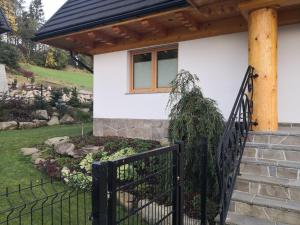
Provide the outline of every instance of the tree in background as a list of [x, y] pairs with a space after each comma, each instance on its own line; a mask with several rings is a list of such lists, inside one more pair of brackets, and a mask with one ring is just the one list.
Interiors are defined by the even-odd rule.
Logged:
[[55, 50], [53, 48], [49, 48], [46, 58], [45, 67], [46, 67], [54, 69], [57, 67], [57, 63], [55, 57]]

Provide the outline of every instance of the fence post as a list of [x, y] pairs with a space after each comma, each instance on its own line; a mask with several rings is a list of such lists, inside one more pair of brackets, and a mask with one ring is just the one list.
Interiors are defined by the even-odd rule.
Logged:
[[95, 162], [92, 166], [92, 179], [93, 177], [92, 186], [92, 217], [93, 221], [92, 224], [95, 225], [108, 225], [108, 221], [107, 217], [108, 213], [107, 199], [108, 201], [107, 190], [107, 174], [108, 170], [106, 162]]
[[108, 204], [108, 225], [116, 225], [116, 214], [117, 204], [116, 191], [117, 173], [117, 169], [114, 163], [109, 161], [108, 162]]
[[177, 172], [179, 179], [177, 185], [178, 189], [177, 202], [177, 207], [178, 217], [177, 224], [174, 225], [183, 225], [184, 223], [184, 181], [185, 177], [184, 173], [185, 163], [184, 143], [183, 141], [177, 141], [176, 143], [178, 146], [178, 161]]
[[172, 187], [173, 185], [172, 202], [172, 212], [173, 210], [172, 219], [172, 225], [178, 225], [179, 223], [179, 214], [180, 216], [179, 207], [179, 180], [180, 182], [179, 167], [180, 163], [179, 162], [180, 159], [179, 158], [180, 145], [178, 144], [176, 144], [176, 152], [175, 149], [172, 153], [173, 157], [172, 165], [173, 171], [173, 182]]
[[207, 138], [202, 137], [201, 136], [199, 145], [199, 149], [201, 152], [201, 166], [202, 164], [201, 173], [201, 225], [206, 225], [207, 221], [207, 179], [208, 161], [207, 163], [208, 157], [208, 142]]

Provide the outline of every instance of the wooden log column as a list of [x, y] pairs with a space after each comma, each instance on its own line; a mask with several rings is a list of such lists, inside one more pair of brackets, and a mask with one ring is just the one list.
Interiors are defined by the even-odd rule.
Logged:
[[255, 10], [249, 13], [248, 21], [249, 23], [249, 64], [253, 66], [259, 76], [254, 82], [254, 88], [253, 105], [254, 109], [253, 116], [254, 121], [258, 121], [258, 126], [253, 127], [255, 131], [278, 131], [278, 108], [277, 97], [278, 93], [277, 74], [277, 47], [278, 35], [277, 10], [272, 8], [264, 8]]

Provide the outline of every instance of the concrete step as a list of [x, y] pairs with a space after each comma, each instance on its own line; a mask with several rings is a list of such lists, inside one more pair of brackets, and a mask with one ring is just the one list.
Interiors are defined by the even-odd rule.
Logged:
[[294, 180], [285, 178], [267, 177], [258, 176], [256, 175], [243, 174], [238, 177], [235, 187], [235, 190], [251, 194], [255, 194], [259, 196], [264, 196], [282, 199], [283, 200], [289, 200], [300, 201], [300, 180]]
[[278, 160], [258, 159], [244, 156], [241, 163], [240, 168], [241, 173], [259, 176], [270, 177], [274, 177], [292, 179], [296, 180], [299, 179], [298, 173], [300, 169], [300, 162], [296, 162], [284, 160]]
[[248, 142], [260, 143], [265, 144], [274, 144], [289, 145], [300, 146], [300, 133], [291, 133], [293, 134], [286, 132], [277, 132], [273, 133], [267, 132], [250, 132], [249, 136], [248, 137]]
[[252, 143], [248, 143], [244, 151], [244, 155], [243, 156], [251, 158], [261, 159], [280, 160], [289, 161], [300, 162], [300, 146], [292, 146], [276, 145], [262, 144]]
[[286, 224], [273, 222], [261, 219], [256, 218], [254, 217], [242, 215], [231, 212], [229, 212], [227, 217], [226, 224], [229, 225], [288, 225]]
[[293, 225], [299, 225], [300, 217], [300, 203], [295, 201], [287, 200], [283, 200], [274, 198], [259, 196], [258, 195], [235, 191], [232, 198], [231, 204], [230, 211], [242, 216], [255, 217], [253, 218], [264, 220], [275, 223], [283, 223]]

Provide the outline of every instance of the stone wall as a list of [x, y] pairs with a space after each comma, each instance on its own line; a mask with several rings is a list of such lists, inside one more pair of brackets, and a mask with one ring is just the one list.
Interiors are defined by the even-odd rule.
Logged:
[[104, 119], [94, 118], [94, 136], [117, 136], [131, 138], [136, 138], [156, 140], [160, 140], [168, 137], [168, 130], [169, 122], [166, 120], [160, 120], [126, 119]]

